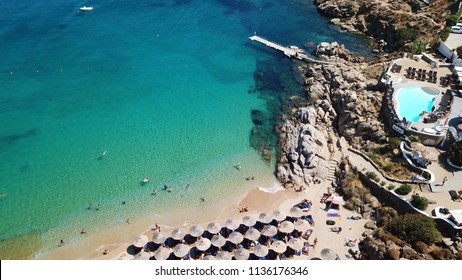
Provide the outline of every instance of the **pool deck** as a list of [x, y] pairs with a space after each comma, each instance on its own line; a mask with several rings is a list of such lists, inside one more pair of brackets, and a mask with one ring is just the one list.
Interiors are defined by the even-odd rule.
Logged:
[[[418, 87], [426, 87], [439, 89], [440, 93], [435, 98], [434, 105], [437, 109], [442, 97], [441, 93], [445, 93], [451, 87], [443, 86], [439, 83], [440, 78], [452, 74], [452, 71], [447, 67], [433, 67], [427, 62], [422, 59], [417, 60], [408, 58], [396, 59], [395, 64], [403, 66], [399, 72], [393, 72], [389, 69], [387, 73], [390, 77], [390, 79], [393, 83], [394, 92], [393, 94], [393, 98], [395, 106], [399, 106], [399, 102], [397, 101], [395, 93], [401, 88]], [[439, 123], [424, 123], [423, 120], [427, 114], [425, 114], [420, 117], [418, 122], [413, 122], [410, 126], [415, 128], [414, 130], [421, 132], [425, 129], [429, 130], [434, 129], [437, 127], [445, 132], [447, 131], [448, 125], [452, 126], [456, 125], [462, 117], [462, 98], [459, 96], [454, 96], [454, 100], [451, 109], [447, 115], [439, 120]], [[437, 72], [437, 83], [431, 83], [427, 81], [423, 81], [406, 78], [406, 71], [409, 67], [419, 69], [430, 71], [431, 70]]]

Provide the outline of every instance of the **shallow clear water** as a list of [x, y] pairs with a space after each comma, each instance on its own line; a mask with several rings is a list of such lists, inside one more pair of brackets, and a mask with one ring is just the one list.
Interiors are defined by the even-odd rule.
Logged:
[[[195, 206], [204, 192], [211, 197], [222, 198], [242, 189], [242, 176], [231, 166], [239, 161], [249, 175], [271, 176], [275, 165], [266, 163], [252, 146], [267, 145], [274, 147], [273, 125], [280, 106], [280, 97], [303, 93], [290, 72], [291, 62], [280, 54], [250, 42], [247, 37], [255, 33], [282, 44], [303, 46], [307, 41], [319, 42], [337, 40], [353, 50], [366, 54], [368, 50], [361, 38], [341, 33], [318, 14], [310, 1], [232, 1], [178, 0], [174, 1], [148, 0], [134, 1], [106, 0], [93, 3], [73, 0], [58, 1], [30, 0], [20, 1], [6, 0], [0, 13], [0, 134], [0, 192], [8, 195], [0, 199], [0, 251], [8, 251], [25, 238], [37, 240], [31, 250], [52, 248], [60, 238], [74, 240], [79, 238], [74, 229], [84, 226], [96, 229], [113, 224], [123, 223], [128, 214], [132, 217], [154, 211], [161, 212], [171, 208]], [[258, 110], [262, 116], [255, 133], [251, 134], [256, 122], [252, 122], [251, 110]], [[84, 5], [94, 5], [94, 12], [81, 12], [78, 8]], [[85, 210], [90, 203], [103, 205], [100, 211]], [[160, 191], [164, 183], [174, 188], [171, 194]], [[144, 177], [152, 177], [151, 182], [143, 187], [140, 183]], [[159, 190], [158, 196], [149, 195], [155, 187]], [[187, 184], [192, 185], [188, 193], [183, 187]], [[100, 159], [102, 151], [107, 151], [107, 155]]]
[[437, 95], [428, 93], [419, 87], [411, 87], [399, 89], [396, 96], [399, 103], [398, 111], [397, 113], [400, 118], [405, 118], [409, 121], [416, 122], [418, 121], [420, 116], [423, 111], [427, 112], [431, 112], [433, 105], [433, 100]]

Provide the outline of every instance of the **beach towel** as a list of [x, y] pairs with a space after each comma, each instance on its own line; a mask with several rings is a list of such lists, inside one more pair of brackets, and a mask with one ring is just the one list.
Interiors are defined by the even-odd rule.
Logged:
[[335, 225], [335, 221], [331, 220], [327, 220], [326, 223], [328, 225]]
[[327, 217], [341, 217], [341, 215], [337, 213], [327, 213]]

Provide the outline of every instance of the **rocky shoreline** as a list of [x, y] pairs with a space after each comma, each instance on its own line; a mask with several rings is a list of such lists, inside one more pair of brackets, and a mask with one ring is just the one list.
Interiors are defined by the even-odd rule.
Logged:
[[329, 61], [335, 61], [335, 64], [310, 65], [306, 67], [298, 67], [303, 78], [307, 96], [311, 102], [310, 106], [291, 109], [290, 116], [277, 130], [279, 134], [280, 141], [277, 176], [284, 186], [298, 189], [308, 187], [318, 180], [323, 180], [327, 177], [328, 162], [340, 144], [340, 139], [346, 140], [354, 148], [362, 148], [374, 142], [378, 143], [386, 141], [383, 125], [379, 120], [379, 116], [383, 94], [376, 84], [377, 82], [369, 79], [361, 72], [361, 68], [367, 68], [367, 64], [362, 59], [353, 57], [345, 47], [335, 43], [322, 43], [317, 46], [316, 55]]

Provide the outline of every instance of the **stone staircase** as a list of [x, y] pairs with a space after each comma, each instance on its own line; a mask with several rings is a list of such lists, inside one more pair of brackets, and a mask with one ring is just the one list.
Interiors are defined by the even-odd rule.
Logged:
[[335, 172], [338, 165], [338, 161], [334, 159], [328, 162], [328, 172], [326, 178], [329, 182], [334, 182], [332, 181], [336, 180]]

